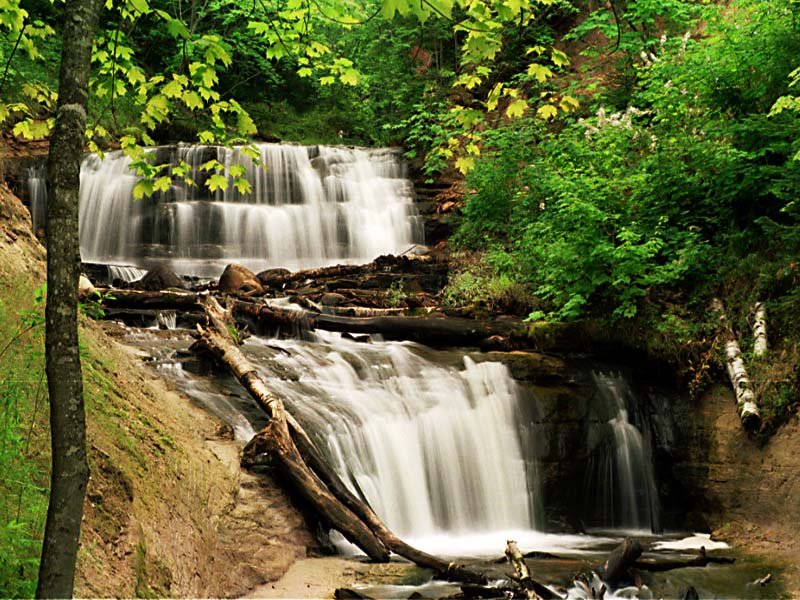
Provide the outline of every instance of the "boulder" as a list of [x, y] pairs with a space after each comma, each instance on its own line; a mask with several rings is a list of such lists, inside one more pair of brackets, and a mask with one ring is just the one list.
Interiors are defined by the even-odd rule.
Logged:
[[142, 279], [132, 283], [130, 287], [134, 289], [149, 291], [158, 291], [170, 288], [184, 288], [183, 281], [174, 271], [164, 264], [159, 264], [149, 270]]
[[232, 263], [227, 266], [221, 275], [218, 286], [221, 293], [247, 293], [256, 294], [263, 293], [263, 288], [257, 276], [250, 270], [238, 264]]
[[347, 298], [342, 294], [331, 292], [322, 295], [320, 302], [323, 306], [337, 306], [343, 304], [347, 301]]

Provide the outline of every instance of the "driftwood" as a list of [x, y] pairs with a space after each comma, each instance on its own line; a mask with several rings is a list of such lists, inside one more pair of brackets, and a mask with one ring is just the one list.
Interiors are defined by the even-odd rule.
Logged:
[[414, 341], [435, 347], [465, 345], [487, 346], [492, 338], [500, 337], [505, 339], [515, 333], [515, 324], [492, 321], [482, 321], [460, 318], [410, 317], [399, 316], [349, 317], [317, 313], [304, 310], [290, 309], [267, 304], [236, 300], [231, 304], [234, 316], [253, 319], [262, 330], [284, 327], [367, 334], [381, 334], [385, 339]]
[[532, 578], [523, 554], [514, 540], [508, 540], [505, 554], [507, 559], [514, 569], [516, 578], [522, 586], [527, 592], [526, 597], [531, 599], [550, 600], [560, 599], [560, 597], [545, 586]]
[[230, 337], [225, 320], [225, 314], [214, 298], [208, 297], [204, 303], [211, 327], [199, 327], [195, 349], [207, 350], [226, 365], [270, 418], [268, 425], [249, 442], [246, 452], [252, 454], [263, 450], [279, 461], [282, 470], [287, 476], [295, 490], [314, 506], [330, 526], [340, 531], [374, 560], [386, 561], [389, 550], [410, 560], [419, 566], [432, 569], [441, 576], [452, 580], [473, 583], [486, 583], [485, 576], [459, 565], [448, 562], [409, 546], [388, 529], [367, 504], [351, 493], [338, 476], [329, 466], [302, 427], [285, 409], [280, 399], [276, 398]]
[[[385, 339], [414, 341], [435, 347], [466, 345], [490, 347], [515, 334], [517, 322], [482, 321], [453, 317], [442, 318], [430, 317], [409, 317], [393, 315], [383, 315], [371, 317], [351, 317], [323, 314], [307, 310], [281, 307], [276, 305], [233, 298], [229, 304], [234, 318], [252, 322], [260, 331], [269, 331], [278, 328], [300, 329], [369, 334], [381, 334]], [[101, 303], [104, 307], [119, 308], [180, 309], [186, 311], [203, 311], [203, 303], [209, 294], [166, 290], [157, 292], [101, 288], [97, 290], [103, 295]]]
[[734, 390], [740, 419], [745, 427], [751, 430], [757, 428], [761, 420], [760, 414], [750, 380], [745, 367], [741, 351], [732, 327], [727, 318], [723, 304], [720, 300], [715, 298], [712, 303], [712, 309], [718, 316], [720, 329], [724, 343], [725, 361], [728, 375]]
[[731, 564], [735, 562], [735, 559], [730, 557], [716, 557], [708, 556], [706, 552], [705, 547], [701, 547], [699, 554], [689, 559], [677, 560], [658, 561], [653, 559], [640, 559], [635, 562], [633, 566], [637, 569], [653, 572], [661, 572], [678, 569], [692, 567], [704, 567], [710, 564]]
[[629, 568], [633, 566], [636, 560], [641, 556], [643, 549], [639, 541], [633, 538], [627, 538], [611, 552], [604, 563], [597, 570], [598, 575], [608, 584], [614, 586], [626, 575]]

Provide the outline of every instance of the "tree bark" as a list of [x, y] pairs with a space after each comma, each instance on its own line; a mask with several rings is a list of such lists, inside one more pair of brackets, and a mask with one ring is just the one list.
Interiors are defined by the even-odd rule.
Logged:
[[712, 309], [718, 316], [720, 328], [724, 343], [724, 352], [727, 372], [735, 394], [739, 415], [744, 427], [751, 430], [757, 428], [761, 420], [760, 414], [750, 380], [745, 367], [740, 348], [731, 325], [727, 318], [723, 304], [720, 299], [715, 298], [712, 302]]
[[58, 101], [54, 131], [51, 140], [48, 163], [47, 251], [46, 370], [48, 380], [52, 457], [50, 496], [36, 594], [38, 598], [63, 598], [72, 596], [83, 505], [89, 474], [86, 450], [85, 416], [77, 326], [77, 290], [80, 271], [80, 254], [78, 228], [78, 208], [80, 169], [83, 153], [92, 45], [101, 5], [100, 0], [70, 0], [65, 5]]
[[764, 302], [759, 301], [755, 303], [753, 309], [754, 313], [753, 332], [754, 340], [753, 353], [755, 357], [762, 357], [767, 354], [768, 346], [768, 342], [766, 326], [766, 307]]
[[612, 586], [615, 586], [624, 577], [628, 570], [642, 554], [643, 548], [638, 540], [631, 538], [627, 538], [611, 552], [604, 563], [597, 570], [598, 574], [602, 580]]

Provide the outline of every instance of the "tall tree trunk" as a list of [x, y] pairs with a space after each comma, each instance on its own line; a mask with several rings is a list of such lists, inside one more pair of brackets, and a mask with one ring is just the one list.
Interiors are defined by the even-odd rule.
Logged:
[[80, 265], [78, 222], [79, 177], [83, 152], [92, 44], [101, 5], [100, 0], [68, 0], [65, 5], [58, 106], [48, 161], [47, 253], [46, 366], [49, 393], [52, 459], [51, 488], [37, 590], [37, 598], [63, 598], [72, 596], [83, 505], [89, 473], [86, 450], [85, 418], [77, 326], [77, 289]]

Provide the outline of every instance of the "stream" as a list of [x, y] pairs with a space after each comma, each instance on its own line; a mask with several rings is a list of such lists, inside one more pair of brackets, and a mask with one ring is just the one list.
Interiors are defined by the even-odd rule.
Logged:
[[[607, 593], [606, 598], [682, 597], [691, 586], [703, 597], [774, 598], [779, 589], [751, 584], [771, 569], [706, 536], [694, 534], [663, 509], [670, 497], [654, 466], [655, 429], [668, 429], [668, 415], [650, 415], [623, 369], [600, 359], [581, 363], [577, 380], [561, 387], [583, 390], [591, 414], [575, 427], [570, 439], [580, 451], [562, 465], [546, 458], [554, 447], [568, 443], [542, 414], [546, 395], [514, 379], [507, 365], [470, 349], [433, 350], [415, 343], [382, 341], [379, 336], [355, 339], [317, 331], [298, 338], [251, 336], [242, 350], [311, 436], [352, 491], [366, 500], [387, 525], [409, 543], [427, 552], [488, 567], [500, 577], [506, 566], [491, 562], [502, 556], [507, 538], [517, 540], [522, 550], [539, 552], [528, 560], [535, 577], [574, 598], [586, 595], [572, 584], [572, 576], [596, 565], [627, 535], [634, 534], [651, 543], [657, 557], [694, 556], [699, 548], [737, 557], [737, 563], [648, 574], [639, 583]], [[152, 265], [165, 262], [181, 275], [205, 278], [217, 277], [233, 261], [257, 271], [269, 268], [302, 268], [369, 261], [384, 253], [401, 253], [424, 243], [413, 190], [397, 151], [259, 143], [257, 162], [235, 149], [180, 145], [153, 149], [156, 164], [188, 163], [198, 188], [176, 179], [168, 191], [137, 203], [131, 199], [136, 177], [128, 168], [130, 160], [118, 153], [86, 157], [81, 174], [80, 235], [83, 261], [107, 265], [109, 280], [134, 282]], [[188, 330], [177, 329], [174, 314], [161, 320], [167, 330], [128, 327], [123, 342], [136, 348], [149, 364], [192, 400], [227, 424], [237, 440], [245, 444], [266, 420], [237, 381], [186, 352], [191, 342]], [[454, 585], [430, 581], [430, 573], [410, 565], [388, 578], [374, 573], [350, 586], [372, 597], [447, 596], [459, 591]], [[199, 167], [212, 158], [226, 165], [242, 164], [254, 194], [243, 196], [233, 187], [212, 193], [201, 186], [207, 174]], [[34, 219], [42, 227], [45, 186], [35, 169], [28, 180]], [[561, 473], [569, 501], [554, 502], [548, 490], [555, 470]], [[349, 560], [361, 564], [360, 552], [334, 533], [330, 543]]]

